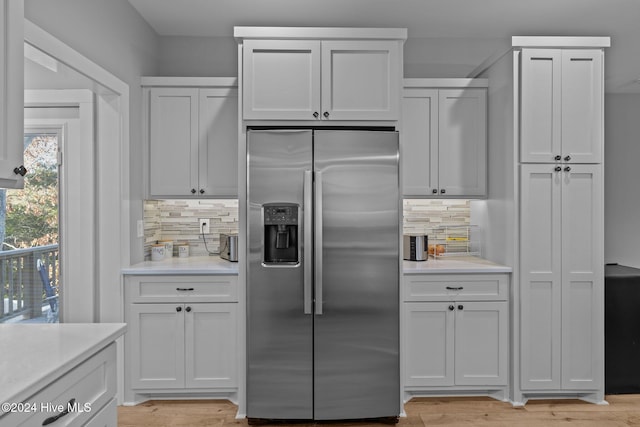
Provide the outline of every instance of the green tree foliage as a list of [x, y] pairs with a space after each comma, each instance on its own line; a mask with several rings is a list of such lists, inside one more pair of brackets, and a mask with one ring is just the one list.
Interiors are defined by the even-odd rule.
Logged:
[[58, 243], [58, 174], [56, 157], [57, 153], [57, 137], [43, 135], [33, 137], [25, 149], [25, 166], [29, 172], [25, 177], [24, 190], [8, 190], [6, 198], [6, 214], [5, 251], [8, 247], [25, 248]]

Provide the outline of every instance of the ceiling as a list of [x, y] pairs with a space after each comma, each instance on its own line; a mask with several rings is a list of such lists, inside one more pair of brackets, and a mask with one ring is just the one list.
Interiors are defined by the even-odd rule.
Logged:
[[[640, 0], [368, 0], [128, 0], [132, 5], [160, 36], [231, 37], [235, 26], [403, 27], [407, 29], [411, 43], [427, 43], [445, 39], [457, 39], [451, 46], [463, 46], [466, 38], [473, 47], [481, 40], [486, 40], [485, 46], [495, 45], [495, 54], [502, 50], [512, 35], [611, 36], [612, 46], [605, 53], [606, 92], [620, 93], [640, 93], [640, 6]], [[432, 60], [441, 65], [443, 60], [455, 63], [464, 59], [456, 60], [456, 54], [469, 61], [469, 49], [453, 49], [436, 59], [437, 49]], [[472, 59], [479, 64], [483, 61], [477, 56]]]

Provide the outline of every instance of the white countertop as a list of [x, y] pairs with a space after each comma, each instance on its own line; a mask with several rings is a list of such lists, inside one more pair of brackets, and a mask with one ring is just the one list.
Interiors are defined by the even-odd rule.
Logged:
[[[123, 269], [123, 274], [134, 275], [145, 275], [156, 274], [160, 275], [185, 274], [238, 275], [238, 263], [225, 260], [215, 256], [197, 257], [180, 258], [175, 257], [161, 261], [145, 261]], [[473, 273], [512, 273], [512, 268], [477, 257], [453, 257], [449, 258], [431, 259], [427, 261], [403, 261], [403, 274]]]
[[404, 274], [437, 274], [450, 273], [455, 274], [478, 273], [512, 273], [511, 267], [504, 266], [478, 257], [456, 257], [446, 258], [430, 259], [426, 261], [403, 261], [403, 270]]
[[[127, 325], [123, 323], [102, 323], [100, 324], [0, 324], [0, 403], [18, 403], [24, 401], [76, 365], [106, 346], [124, 333]], [[0, 410], [0, 416], [4, 411]]]
[[122, 274], [133, 275], [140, 275], [159, 274], [163, 275], [180, 274], [199, 274], [222, 275], [238, 275], [238, 263], [225, 260], [217, 256], [194, 256], [184, 258], [174, 257], [160, 261], [145, 261], [122, 269]]

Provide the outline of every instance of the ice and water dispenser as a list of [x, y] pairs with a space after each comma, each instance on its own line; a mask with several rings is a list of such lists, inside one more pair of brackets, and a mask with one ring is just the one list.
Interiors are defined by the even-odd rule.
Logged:
[[296, 264], [299, 262], [298, 243], [298, 223], [299, 219], [298, 215], [299, 205], [291, 203], [272, 203], [263, 205], [264, 233], [264, 242], [263, 263], [267, 265], [278, 264]]

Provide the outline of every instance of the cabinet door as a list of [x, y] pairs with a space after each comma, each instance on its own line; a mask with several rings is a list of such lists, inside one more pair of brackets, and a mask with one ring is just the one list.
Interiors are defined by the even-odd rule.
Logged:
[[602, 61], [603, 53], [599, 50], [562, 50], [562, 158], [569, 156], [571, 162], [580, 163], [598, 163], [602, 162], [603, 140], [603, 69]]
[[508, 357], [508, 319], [507, 302], [455, 302], [455, 385], [507, 385]]
[[149, 161], [150, 171], [150, 196], [184, 196], [197, 194], [198, 180], [198, 90], [191, 88], [155, 88], [150, 90], [150, 139], [149, 143], [150, 157]]
[[243, 119], [260, 119], [315, 120], [314, 113], [320, 113], [320, 42], [313, 40], [245, 40], [243, 46]]
[[396, 41], [322, 41], [322, 118], [333, 120], [397, 120], [399, 116], [399, 88], [401, 84], [399, 46]]
[[455, 316], [452, 302], [440, 302], [436, 303], [405, 303], [405, 386], [449, 386], [454, 385], [454, 328]]
[[236, 303], [216, 303], [212, 304], [190, 303], [185, 305], [185, 358], [186, 388], [195, 388], [237, 387], [236, 364], [237, 357], [236, 340], [238, 333], [236, 326]]
[[183, 388], [185, 383], [184, 370], [184, 312], [182, 304], [130, 304], [130, 313], [131, 317], [128, 322], [128, 333], [131, 334], [130, 342], [131, 384], [132, 389], [150, 389]]
[[403, 192], [403, 196], [433, 196], [438, 190], [438, 89], [405, 89], [403, 93], [402, 106], [402, 132]]
[[554, 162], [556, 156], [562, 155], [561, 140], [561, 49], [523, 49], [521, 57], [521, 98], [520, 102], [521, 120], [520, 126], [521, 138], [521, 162], [530, 163]]
[[440, 89], [439, 94], [439, 136], [438, 140], [439, 154], [439, 194], [445, 196], [486, 196], [487, 137], [486, 132], [486, 89]]
[[0, 0], [0, 188], [22, 188], [24, 184], [22, 175], [14, 173], [14, 169], [23, 165], [24, 145], [24, 46], [24, 4], [23, 0]]
[[521, 324], [520, 328], [521, 376], [522, 390], [556, 389], [560, 388], [561, 358], [561, 258], [562, 253], [561, 208], [561, 190], [562, 172], [556, 172], [554, 164], [526, 164], [521, 166], [520, 227], [520, 250]]
[[597, 389], [602, 387], [604, 323], [603, 311], [604, 301], [603, 271], [604, 267], [603, 246], [602, 193], [601, 165], [571, 165], [571, 171], [562, 171], [562, 242], [562, 387], [566, 389]]
[[200, 89], [199, 94], [199, 161], [198, 194], [204, 196], [237, 197], [238, 159], [238, 109], [237, 88], [221, 88], [219, 89]]

